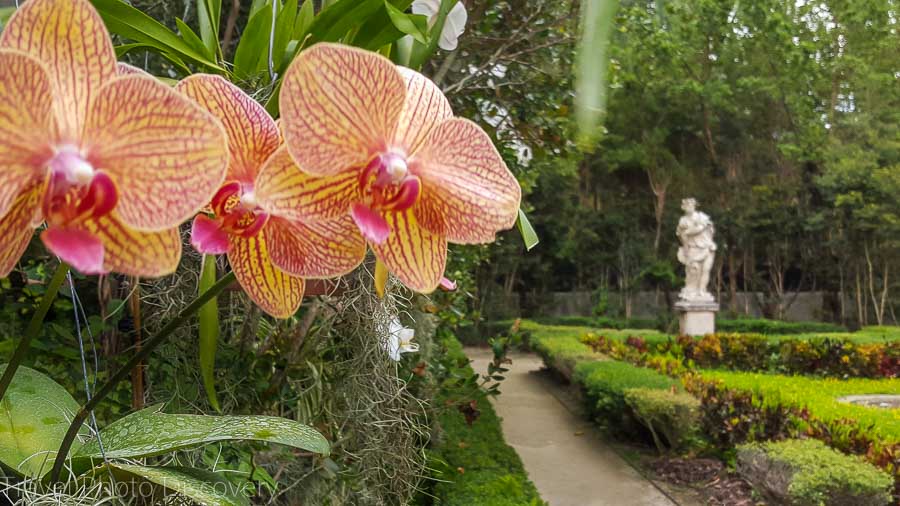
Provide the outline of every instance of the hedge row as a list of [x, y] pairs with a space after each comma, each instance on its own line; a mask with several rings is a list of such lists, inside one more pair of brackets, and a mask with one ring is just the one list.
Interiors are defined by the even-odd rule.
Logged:
[[[487, 398], [483, 396], [477, 400], [478, 417], [470, 426], [463, 414], [457, 410], [441, 410], [437, 418], [437, 423], [440, 428], [440, 436], [429, 451], [432, 468], [435, 472], [436, 484], [431, 492], [435, 506], [470, 506], [476, 504], [487, 504], [499, 506], [541, 506], [545, 504], [530, 480], [517, 453], [505, 443], [500, 420]], [[469, 377], [473, 372], [467, 361], [459, 341], [451, 335], [443, 335], [439, 342], [446, 350], [441, 361], [449, 367], [447, 373], [459, 373]], [[435, 406], [442, 406], [447, 400], [459, 397], [460, 393], [447, 388], [446, 383], [434, 399]]]
[[649, 355], [663, 355], [679, 361], [687, 368], [725, 368], [744, 371], [756, 371], [836, 377], [892, 378], [900, 376], [900, 341], [862, 344], [848, 339], [825, 338], [773, 340], [758, 334], [713, 334], [698, 338], [683, 336], [674, 339], [653, 334], [623, 337], [619, 331], [584, 332], [580, 340], [597, 351], [633, 362], [646, 362]]

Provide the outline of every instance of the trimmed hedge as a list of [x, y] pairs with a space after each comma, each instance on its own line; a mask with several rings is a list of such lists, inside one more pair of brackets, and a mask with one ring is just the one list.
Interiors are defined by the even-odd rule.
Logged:
[[791, 322], [763, 319], [718, 319], [716, 323], [717, 330], [721, 332], [740, 333], [752, 333], [769, 335], [784, 334], [825, 333], [835, 333], [846, 332], [845, 328], [836, 324], [821, 322]]
[[[448, 506], [469, 506], [479, 504], [487, 504], [499, 506], [540, 506], [544, 505], [534, 485], [529, 479], [518, 454], [505, 443], [500, 420], [487, 397], [483, 396], [476, 401], [480, 415], [471, 426], [467, 424], [464, 415], [456, 410], [443, 410], [438, 413], [437, 422], [442, 432], [439, 443], [430, 449], [431, 465], [438, 472], [435, 477], [437, 481], [432, 492], [435, 505]], [[439, 341], [447, 349], [442, 361], [451, 364], [468, 364], [461, 345], [455, 337], [448, 336]], [[455, 398], [459, 394], [442, 388], [434, 400], [435, 406], [442, 406], [446, 400]], [[468, 376], [474, 373], [469, 365], [456, 367], [456, 371]]]
[[890, 476], [858, 458], [842, 454], [816, 440], [805, 439], [745, 445], [738, 448], [737, 471], [757, 489], [779, 504], [785, 503], [798, 506], [886, 506], [890, 504], [893, 481]]

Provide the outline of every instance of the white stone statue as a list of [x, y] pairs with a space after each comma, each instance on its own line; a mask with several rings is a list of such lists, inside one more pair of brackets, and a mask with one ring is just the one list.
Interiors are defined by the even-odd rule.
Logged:
[[685, 265], [686, 277], [685, 287], [680, 291], [680, 300], [688, 302], [714, 302], [714, 297], [707, 289], [710, 279], [710, 274], [714, 263], [716, 247], [714, 240], [714, 226], [708, 215], [696, 209], [697, 205], [696, 200], [692, 198], [682, 200], [682, 205], [685, 215], [680, 218], [676, 233], [682, 244], [677, 253], [679, 262]]

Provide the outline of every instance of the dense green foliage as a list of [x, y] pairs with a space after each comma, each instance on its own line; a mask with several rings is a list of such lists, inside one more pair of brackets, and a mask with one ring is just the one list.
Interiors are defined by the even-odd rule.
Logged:
[[838, 325], [821, 322], [791, 322], [763, 319], [717, 319], [716, 324], [717, 330], [721, 332], [754, 333], [769, 335], [784, 335], [810, 333], [838, 333], [847, 331]]
[[663, 452], [666, 448], [676, 449], [684, 446], [689, 438], [693, 437], [699, 425], [700, 403], [695, 397], [687, 393], [655, 388], [638, 387], [625, 390], [625, 402], [635, 416], [650, 432], [658, 449]]
[[858, 458], [845, 455], [835, 451], [817, 440], [803, 439], [745, 445], [738, 448], [738, 468], [751, 468], [755, 465], [770, 466], [767, 470], [769, 474], [741, 473], [747, 476], [772, 479], [768, 485], [763, 479], [753, 484], [763, 489], [772, 483], [788, 483], [787, 498], [796, 506], [816, 506], [823, 505], [840, 506], [845, 504], [866, 505], [887, 505], [891, 500], [890, 492], [893, 484], [890, 476]]
[[[616, 304], [603, 303], [600, 315], [630, 316], [634, 291], [659, 289], [671, 305], [679, 274], [674, 233], [681, 198], [696, 197], [716, 224], [719, 248], [711, 287], [731, 314], [745, 313], [747, 307], [734, 294], [745, 291], [768, 318], [781, 318], [796, 301], [791, 292], [810, 290], [827, 292], [822, 317], [850, 325], [896, 321], [900, 225], [900, 135], [896, 4], [893, 0], [798, 2], [786, 0], [734, 1], [651, 0], [619, 3], [609, 54], [609, 88], [603, 135], [587, 155], [577, 152], [568, 113], [572, 108], [571, 97], [557, 92], [570, 84], [568, 68], [575, 52], [572, 22], [579, 3], [513, 0], [480, 4], [472, 20], [491, 37], [462, 41], [461, 52], [489, 63], [466, 80], [464, 58], [455, 58], [441, 76], [453, 77], [454, 106], [504, 118], [498, 131], [509, 152], [524, 145], [533, 152], [530, 161], [516, 159], [515, 169], [526, 175], [526, 204], [542, 243], [526, 256], [520, 244], [505, 242], [480, 255], [490, 260], [479, 267], [477, 311], [496, 293], [537, 293], [576, 289], [619, 294]], [[523, 56], [541, 56], [527, 62]]]
[[[480, 395], [475, 400], [480, 415], [469, 425], [464, 414], [455, 409], [440, 411], [437, 420], [441, 435], [439, 441], [431, 450], [431, 465], [439, 473], [433, 477], [438, 480], [431, 492], [435, 498], [435, 503], [444, 506], [468, 506], [478, 504], [487, 504], [501, 506], [540, 506], [544, 504], [526, 473], [519, 457], [504, 441], [499, 418], [485, 395]], [[439, 344], [444, 347], [441, 360], [449, 366], [448, 373], [453, 374], [471, 375], [472, 371], [458, 341], [450, 334], [444, 334]], [[458, 397], [460, 391], [446, 387], [441, 389], [434, 402], [439, 406], [446, 401]]]

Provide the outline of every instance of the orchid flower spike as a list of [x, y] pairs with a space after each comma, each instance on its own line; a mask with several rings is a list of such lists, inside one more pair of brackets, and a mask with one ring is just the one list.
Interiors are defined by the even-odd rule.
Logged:
[[202, 208], [222, 182], [228, 161], [224, 131], [214, 117], [163, 83], [136, 68], [117, 65], [112, 41], [98, 13], [88, 0], [28, 0], [13, 15], [0, 36], [0, 252], [0, 278], [9, 274], [26, 248], [35, 228], [47, 226], [40, 236], [47, 249], [84, 274], [114, 272], [143, 277], [156, 277], [174, 272], [182, 254], [178, 226]]
[[[330, 278], [348, 273], [362, 262], [367, 247], [351, 218], [347, 215], [312, 223], [280, 214], [277, 208], [283, 205], [276, 196], [261, 202], [256, 195], [257, 180], [268, 170], [278, 170], [286, 154], [280, 149], [281, 137], [277, 124], [259, 103], [236, 86], [219, 76], [196, 74], [181, 81], [176, 88], [215, 116], [223, 125], [227, 134], [230, 159], [225, 182], [213, 197], [207, 213], [202, 213], [195, 218], [192, 226], [191, 243], [196, 250], [205, 254], [226, 254], [238, 281], [253, 301], [263, 310], [274, 317], [287, 318], [297, 311], [304, 293], [304, 278]], [[278, 191], [280, 186], [276, 182], [273, 190]]]
[[349, 214], [379, 260], [410, 289], [429, 294], [439, 286], [446, 267], [448, 242], [463, 244], [492, 243], [497, 232], [515, 225], [522, 191], [487, 134], [472, 121], [454, 117], [448, 101], [434, 83], [416, 71], [396, 66], [382, 55], [342, 45], [322, 43], [300, 53], [285, 74], [280, 97], [285, 150], [278, 157], [279, 170], [272, 170], [257, 179], [256, 196], [261, 205], [287, 218], [314, 221], [332, 219]]

